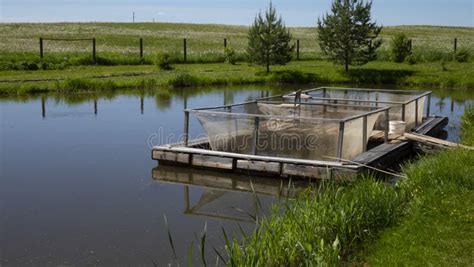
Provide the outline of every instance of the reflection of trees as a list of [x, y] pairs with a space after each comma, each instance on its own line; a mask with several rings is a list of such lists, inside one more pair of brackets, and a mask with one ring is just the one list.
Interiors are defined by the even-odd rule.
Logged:
[[155, 98], [155, 102], [157, 107], [157, 109], [162, 111], [170, 108], [171, 106], [172, 101], [172, 97], [170, 93], [166, 91], [162, 92], [160, 92], [156, 94]]
[[443, 110], [446, 104], [445, 101], [445, 97], [441, 97], [436, 104], [436, 106], [440, 107], [439, 108], [439, 109], [440, 114]]

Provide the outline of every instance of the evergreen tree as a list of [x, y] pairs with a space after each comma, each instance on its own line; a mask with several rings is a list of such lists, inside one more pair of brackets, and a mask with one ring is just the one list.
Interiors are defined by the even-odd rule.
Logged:
[[318, 20], [319, 44], [323, 52], [332, 60], [336, 63], [343, 64], [347, 73], [350, 65], [362, 65], [376, 58], [375, 50], [381, 45], [382, 41], [378, 37], [382, 27], [371, 21], [371, 11], [372, 1], [354, 0], [334, 0], [331, 9], [332, 14], [327, 14]]
[[276, 11], [271, 2], [269, 7], [263, 16], [262, 11], [256, 16], [253, 24], [249, 30], [248, 37], [248, 43], [247, 52], [250, 61], [260, 65], [266, 65], [267, 73], [270, 71], [270, 65], [276, 65], [274, 64], [284, 65], [292, 59], [292, 53], [294, 49], [294, 45], [290, 44], [292, 37], [289, 31], [283, 23], [281, 16], [277, 18]]

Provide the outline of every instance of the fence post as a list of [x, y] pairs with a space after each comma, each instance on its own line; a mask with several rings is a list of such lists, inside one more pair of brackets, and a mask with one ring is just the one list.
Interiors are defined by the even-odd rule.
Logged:
[[92, 41], [92, 54], [94, 65], [97, 61], [96, 60], [96, 38], [93, 38]]
[[454, 54], [456, 54], [457, 50], [457, 38], [454, 38]]
[[40, 53], [40, 57], [43, 58], [43, 38], [41, 37], [40, 36], [39, 41]]
[[143, 38], [140, 38], [140, 58], [143, 58]]
[[184, 59], [184, 63], [188, 62], [187, 61], [187, 41], [185, 37], [183, 40], [183, 49]]
[[228, 39], [224, 38], [224, 49], [228, 48], [227, 47], [227, 40]]
[[301, 59], [300, 58], [300, 41], [301, 40], [297, 39], [297, 60]]

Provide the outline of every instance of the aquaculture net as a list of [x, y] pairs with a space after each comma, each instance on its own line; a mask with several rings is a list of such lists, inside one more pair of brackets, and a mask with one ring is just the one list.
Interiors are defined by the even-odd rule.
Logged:
[[[275, 157], [285, 157], [318, 160], [333, 160], [339, 156], [349, 159], [364, 151], [377, 119], [384, 112], [371, 107], [318, 104], [299, 104], [283, 102], [261, 101], [237, 106], [216, 108], [204, 110], [191, 110], [190, 112], [196, 116], [207, 135], [212, 150]], [[367, 118], [366, 130], [367, 134], [363, 135], [364, 117]], [[342, 135], [342, 145], [339, 151], [340, 135]]]
[[[350, 105], [359, 105], [377, 107], [386, 107], [390, 108], [389, 116], [389, 120], [394, 121], [405, 121], [407, 126], [407, 130], [411, 129], [422, 122], [423, 115], [425, 110], [426, 92], [403, 91], [387, 90], [382, 90], [334, 88], [319, 88], [306, 91], [301, 95], [301, 101], [305, 102], [320, 103], [334, 103]], [[376, 129], [382, 129], [384, 126], [385, 118], [383, 114], [379, 118], [376, 124]], [[295, 93], [281, 97], [282, 100], [291, 101], [295, 100]], [[405, 117], [403, 120], [403, 109], [405, 112]], [[416, 103], [416, 99], [418, 99], [418, 108]], [[418, 116], [415, 115], [417, 110]]]

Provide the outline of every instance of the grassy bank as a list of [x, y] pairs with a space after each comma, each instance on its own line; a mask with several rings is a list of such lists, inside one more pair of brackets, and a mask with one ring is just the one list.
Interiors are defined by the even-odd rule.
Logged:
[[474, 89], [474, 63], [447, 63], [443, 66], [438, 63], [423, 63], [414, 65], [375, 61], [361, 67], [354, 68], [347, 74], [343, 72], [341, 67], [326, 61], [300, 61], [291, 63], [285, 66], [275, 66], [269, 76], [265, 73], [262, 67], [245, 64], [232, 65], [223, 63], [203, 64], [177, 64], [172, 71], [161, 71], [155, 66], [144, 65], [134, 66], [81, 66], [63, 70], [35, 71], [0, 71], [0, 94], [11, 94], [54, 91], [63, 92], [92, 91], [112, 90], [124, 88], [184, 87], [189, 86], [218, 85], [259, 84], [292, 83], [308, 84], [317, 83], [328, 84], [332, 83], [343, 84], [400, 85], [440, 88]]
[[[436, 156], [423, 159], [407, 171], [410, 176], [415, 178], [407, 182], [412, 191], [414, 200], [407, 215], [397, 226], [383, 232], [380, 238], [361, 253], [363, 261], [372, 266], [380, 265], [409, 266], [433, 265], [442, 266], [471, 266], [474, 262], [474, 256], [471, 251], [474, 243], [474, 152], [463, 150], [455, 150], [442, 153]], [[463, 129], [462, 140], [467, 145], [474, 145], [474, 108], [470, 107], [466, 112], [463, 118]], [[454, 172], [455, 168], [460, 169]]]
[[[418, 161], [407, 166], [404, 171], [405, 178], [401, 179], [395, 187], [370, 179], [365, 179], [343, 186], [330, 185], [316, 190], [310, 190], [289, 204], [282, 213], [278, 208], [269, 218], [265, 218], [258, 222], [258, 229], [241, 244], [236, 242], [227, 245], [229, 256], [228, 265], [248, 266], [315, 265], [334, 265], [351, 262], [373, 265], [407, 265], [411, 266], [428, 265], [472, 265], [473, 220], [474, 156], [472, 151], [457, 149], [423, 157]], [[472, 132], [473, 115], [465, 115], [464, 132]], [[473, 143], [471, 137], [465, 137], [465, 143]]]

